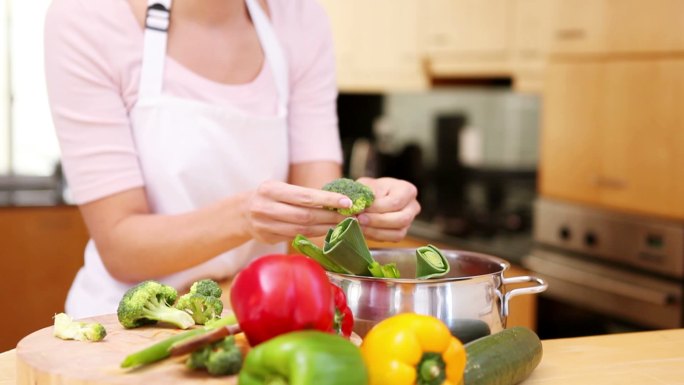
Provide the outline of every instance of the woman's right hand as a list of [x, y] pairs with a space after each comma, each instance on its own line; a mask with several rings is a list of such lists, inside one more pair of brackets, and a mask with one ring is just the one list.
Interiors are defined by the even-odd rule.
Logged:
[[351, 207], [352, 203], [350, 199], [344, 195], [313, 188], [308, 188], [277, 181], [266, 181], [255, 190], [248, 193], [244, 214], [247, 230], [253, 239], [267, 243], [275, 243], [283, 241], [289, 241], [299, 234], [309, 237], [315, 237], [325, 235], [330, 228], [338, 224], [344, 217], [335, 211], [329, 210], [322, 207], [339, 208], [346, 208]]

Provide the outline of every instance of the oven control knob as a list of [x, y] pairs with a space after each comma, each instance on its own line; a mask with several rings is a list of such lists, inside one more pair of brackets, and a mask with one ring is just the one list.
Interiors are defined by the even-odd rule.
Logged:
[[598, 242], [598, 239], [596, 235], [592, 232], [589, 232], [585, 234], [584, 241], [585, 245], [591, 247], [596, 246]]
[[570, 239], [571, 237], [571, 233], [570, 228], [566, 226], [562, 226], [559, 230], [558, 234], [561, 239], [566, 241]]

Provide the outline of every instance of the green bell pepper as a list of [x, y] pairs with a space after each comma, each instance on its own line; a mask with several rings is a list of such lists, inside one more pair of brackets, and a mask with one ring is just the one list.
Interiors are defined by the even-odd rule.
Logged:
[[284, 334], [258, 345], [248, 353], [239, 376], [239, 385], [366, 385], [368, 381], [368, 374], [359, 348], [349, 341], [340, 336], [316, 331], [308, 330]]

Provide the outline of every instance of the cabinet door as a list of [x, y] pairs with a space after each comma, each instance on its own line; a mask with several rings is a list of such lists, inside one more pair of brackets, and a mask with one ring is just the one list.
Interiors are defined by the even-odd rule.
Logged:
[[429, 0], [424, 2], [421, 19], [424, 25], [426, 46], [431, 74], [438, 76], [469, 75], [510, 74], [510, 69], [508, 64], [511, 32], [510, 14], [511, 4], [510, 0]]
[[600, 54], [633, 53], [667, 53], [684, 51], [684, 2], [680, 0], [557, 0], [558, 6], [554, 13], [551, 52], [558, 54], [574, 54], [579, 53]]
[[64, 311], [64, 305], [68, 290], [78, 270], [83, 265], [83, 251], [88, 238], [88, 234], [77, 207], [67, 206], [57, 207], [19, 208], [5, 207], [0, 209], [0, 258], [2, 262], [0, 269], [0, 306], [4, 317], [2, 323], [3, 330], [0, 334], [0, 352], [14, 348], [21, 338], [36, 330], [52, 325], [53, 314]]
[[557, 0], [512, 0], [512, 16], [513, 40], [511, 50], [512, 65], [514, 78], [514, 87], [516, 91], [540, 93], [543, 88], [544, 75], [552, 25], [551, 18]]
[[509, 0], [429, 0], [425, 2], [427, 20], [426, 25], [428, 51], [437, 53], [441, 52], [479, 55], [504, 55], [508, 48], [509, 25], [508, 21]]
[[604, 126], [601, 123], [601, 107], [602, 89], [600, 83], [603, 71], [599, 63], [551, 63], [547, 69], [546, 86], [544, 92], [540, 157], [540, 178], [539, 183], [541, 195], [593, 204], [599, 203], [600, 192], [596, 183], [600, 170]]
[[543, 195], [603, 206], [608, 208], [679, 219], [684, 219], [684, 180], [681, 175], [684, 168], [684, 112], [679, 105], [684, 97], [684, 59], [654, 59], [650, 60], [601, 60], [586, 62], [553, 62], [549, 67], [544, 103], [540, 173], [540, 190]]
[[416, 0], [326, 0], [322, 2], [331, 19], [336, 49], [338, 84], [341, 91], [354, 92], [378, 92], [398, 90], [420, 90], [427, 87], [427, 79], [423, 66], [423, 58], [418, 27], [420, 2]]
[[684, 60], [646, 60], [612, 61], [603, 64], [605, 76], [602, 83], [605, 138], [603, 145], [602, 177], [604, 182], [602, 200], [604, 205], [634, 211], [671, 217], [684, 218], [684, 121], [684, 111], [681, 107], [681, 102], [684, 98]]

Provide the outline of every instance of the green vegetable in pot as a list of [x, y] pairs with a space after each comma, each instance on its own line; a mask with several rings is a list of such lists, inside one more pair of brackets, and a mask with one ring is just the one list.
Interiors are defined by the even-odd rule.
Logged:
[[329, 230], [326, 236], [323, 249], [324, 255], [346, 270], [355, 275], [360, 275], [364, 276], [371, 275], [375, 277], [388, 278], [399, 278], [399, 273], [396, 268], [396, 264], [392, 263], [383, 266], [374, 260], [368, 247], [364, 236], [357, 219], [352, 217], [345, 219], [335, 227]]
[[223, 375], [230, 375], [238, 373], [242, 365], [242, 353], [235, 343], [235, 339], [232, 335], [222, 340], [203, 347], [192, 353], [187, 359], [186, 364], [190, 369], [206, 369], [210, 374], [218, 376]]
[[317, 262], [327, 271], [338, 273], [349, 273], [349, 272], [330, 259], [324, 254], [323, 250], [303, 235], [299, 234], [295, 238], [292, 243], [292, 247], [300, 253], [313, 259]]
[[383, 278], [399, 278], [399, 273], [395, 263], [381, 265], [373, 259], [357, 219], [353, 217], [345, 218], [345, 219], [336, 226], [330, 229], [325, 237], [324, 246], [322, 250], [301, 234], [296, 236], [292, 244], [295, 249], [318, 262], [324, 269], [331, 272]]
[[66, 340], [91, 341], [95, 342], [103, 340], [107, 334], [106, 330], [102, 324], [94, 322], [90, 323], [77, 321], [74, 321], [71, 317], [64, 313], [59, 313], [54, 316], [54, 323], [53, 336]]
[[450, 266], [448, 261], [446, 258], [438, 248], [432, 245], [427, 245], [416, 249], [416, 278], [423, 279], [437, 278], [446, 275], [450, 270]]
[[359, 349], [350, 341], [342, 337], [318, 331], [299, 331], [281, 335], [258, 345], [248, 353], [239, 376], [239, 385], [366, 385], [368, 381], [368, 373]]
[[177, 297], [177, 292], [173, 287], [149, 280], [151, 281], [145, 281], [133, 287], [126, 292], [120, 301], [117, 311], [118, 320], [124, 328], [134, 328], [159, 322], [163, 322], [171, 324], [183, 329], [193, 326], [195, 322], [189, 314], [172, 306]]
[[349, 208], [342, 208], [332, 209], [337, 211], [341, 214], [347, 216], [355, 215], [362, 212], [372, 204], [375, 198], [373, 192], [368, 186], [347, 178], [339, 178], [328, 183], [321, 189], [328, 191], [340, 193], [350, 198], [352, 202], [352, 206]]
[[196, 324], [203, 325], [212, 319], [219, 318], [223, 309], [223, 304], [220, 298], [222, 291], [219, 285], [215, 281], [208, 279], [195, 282], [191, 287], [190, 292], [178, 298], [175, 308], [186, 312], [191, 316]]

